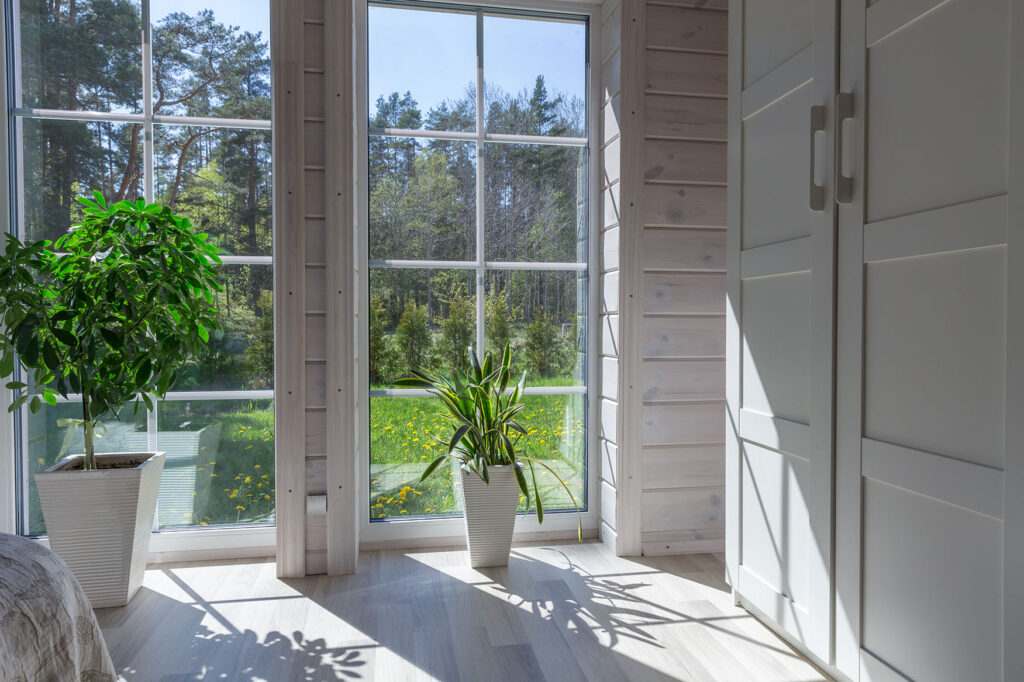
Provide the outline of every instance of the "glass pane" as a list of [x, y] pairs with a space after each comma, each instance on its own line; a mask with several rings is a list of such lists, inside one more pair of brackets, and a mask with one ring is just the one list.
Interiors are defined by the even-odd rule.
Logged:
[[174, 0], [152, 0], [154, 113], [160, 115], [187, 115], [270, 120], [269, 4], [267, 0], [224, 0], [214, 3]]
[[369, 140], [369, 259], [468, 260], [475, 256], [476, 167], [474, 143], [371, 136]]
[[[520, 444], [522, 454], [541, 460], [551, 467], [566, 484], [582, 512], [586, 506], [585, 492], [586, 468], [585, 460], [586, 444], [586, 396], [579, 394], [563, 395], [526, 395], [524, 402], [526, 406], [521, 413], [521, 422], [528, 432]], [[537, 481], [546, 510], [575, 510], [572, 499], [554, 476], [542, 467], [535, 466]]]
[[531, 18], [487, 15], [484, 19], [484, 63], [486, 131], [492, 133], [542, 135], [583, 137], [586, 133], [586, 65], [587, 61], [586, 24], [581, 21], [565, 21]]
[[166, 401], [159, 404], [157, 410], [158, 422], [157, 447], [167, 453], [160, 491], [158, 515], [160, 527], [247, 523], [273, 523], [275, 506], [274, 427], [273, 400], [205, 400], [201, 401]]
[[587, 257], [586, 153], [582, 148], [539, 145], [518, 145], [493, 143], [486, 146], [485, 175], [485, 256], [488, 261], [521, 262], [585, 262]]
[[512, 343], [514, 367], [517, 373], [526, 372], [529, 386], [581, 386], [585, 384], [587, 278], [584, 272], [504, 270], [488, 271], [486, 279], [485, 316], [487, 347], [497, 353], [508, 342]]
[[390, 398], [372, 397], [370, 403], [370, 519], [451, 514], [460, 513], [451, 484], [452, 469], [446, 466], [438, 469], [433, 476], [422, 482], [418, 480], [427, 464], [442, 453], [441, 447], [433, 438], [450, 436], [451, 428], [443, 416], [437, 398]]
[[448, 375], [468, 368], [467, 347], [476, 343], [476, 314], [474, 270], [443, 270], [370, 268], [369, 365], [371, 387], [378, 388], [391, 385], [395, 379], [405, 376], [413, 369], [422, 369], [433, 373], [442, 372]]
[[[442, 414], [440, 403], [436, 398], [371, 398], [370, 421], [370, 518], [374, 520], [461, 513], [453, 486], [453, 479], [458, 479], [457, 469], [443, 464], [427, 481], [419, 481], [424, 468], [442, 452], [442, 446], [435, 441], [435, 437], [450, 438], [452, 428]], [[528, 432], [519, 445], [521, 453], [542, 460], [552, 468], [566, 484], [583, 511], [585, 507], [585, 397], [581, 395], [535, 395], [526, 397], [521, 422]], [[546, 510], [571, 510], [575, 508], [569, 495], [554, 476], [541, 466], [536, 469], [537, 481]]]
[[56, 239], [82, 217], [76, 198], [99, 190], [111, 201], [137, 198], [143, 194], [142, 126], [138, 124], [102, 123], [29, 119], [18, 119], [23, 138], [23, 193], [21, 198], [24, 215], [24, 237], [29, 240]]
[[[80, 426], [74, 427], [69, 446], [66, 451], [62, 449], [68, 428], [58, 424], [64, 419], [82, 419], [81, 402], [66, 402], [54, 406], [44, 405], [40, 411], [34, 414], [26, 410], [26, 431], [23, 442], [27, 476], [28, 507], [27, 522], [29, 535], [44, 535], [46, 531], [35, 485], [34, 473], [50, 466], [67, 454], [77, 454], [84, 451], [84, 436]], [[97, 452], [144, 452], [148, 450], [145, 407], [143, 404], [137, 414], [130, 405], [119, 412], [119, 419], [109, 415], [102, 418], [103, 427], [97, 430], [95, 446]]]
[[21, 83], [21, 106], [32, 108], [126, 112], [141, 113], [142, 86], [141, 63], [141, 3], [130, 0], [88, 0], [64, 3], [39, 0], [22, 0], [18, 3], [20, 28]]
[[263, 390], [273, 388], [273, 280], [272, 265], [229, 265], [223, 267], [221, 282], [223, 289], [216, 294], [215, 300], [223, 330], [212, 332], [210, 340], [201, 356], [190, 360], [178, 373], [178, 380], [172, 391], [223, 390]]
[[272, 236], [271, 135], [269, 131], [157, 125], [155, 129], [155, 200], [170, 206], [178, 215], [189, 218], [196, 230], [210, 234], [224, 255], [268, 256], [272, 254]]
[[371, 5], [368, 10], [368, 106], [370, 127], [462, 131], [475, 131], [476, 35], [476, 13], [445, 10], [425, 10]]

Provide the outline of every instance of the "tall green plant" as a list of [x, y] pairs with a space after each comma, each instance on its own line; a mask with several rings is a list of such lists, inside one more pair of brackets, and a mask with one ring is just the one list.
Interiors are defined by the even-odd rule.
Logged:
[[401, 358], [409, 370], [425, 365], [431, 353], [432, 343], [427, 307], [418, 305], [411, 300], [407, 303], [397, 326], [395, 337]]
[[[454, 433], [448, 441], [437, 439], [448, 451], [428, 464], [420, 480], [426, 480], [446, 459], [457, 459], [465, 471], [476, 473], [485, 483], [490, 484], [488, 467], [508, 465], [512, 467], [529, 512], [532, 498], [536, 505], [538, 521], [543, 523], [544, 509], [536, 479], [535, 464], [548, 470], [565, 489], [577, 510], [579, 537], [582, 541], [582, 527], [578, 504], [565, 482], [551, 467], [541, 460], [520, 454], [517, 449], [521, 439], [527, 436], [527, 431], [515, 418], [526, 407], [523, 398], [526, 380], [525, 370], [516, 385], [509, 391], [511, 359], [511, 345], [506, 343], [500, 365], [496, 367], [491, 352], [486, 353], [482, 365], [471, 345], [468, 349], [471, 371], [467, 381], [458, 375], [453, 379], [431, 376], [420, 371], [413, 371], [411, 376], [395, 381], [398, 387], [425, 389], [440, 399], [446, 410], [446, 417], [454, 428]], [[531, 476], [528, 483], [524, 471], [524, 462]]]
[[12, 412], [26, 403], [34, 413], [46, 403], [54, 406], [58, 395], [81, 394], [85, 442], [85, 469], [95, 468], [94, 433], [99, 419], [129, 403], [153, 408], [153, 396], [163, 397], [174, 384], [178, 367], [207, 343], [211, 332], [218, 330], [213, 292], [219, 290], [215, 267], [220, 261], [217, 248], [207, 242], [207, 235], [194, 233], [187, 219], [174, 216], [169, 208], [143, 201], [108, 204], [98, 191], [92, 200], [80, 198], [84, 218], [55, 242], [41, 241], [25, 245], [10, 235], [0, 261], [0, 376], [10, 376], [18, 363], [26, 372], [28, 381], [9, 381], [7, 388], [22, 391], [11, 407]]

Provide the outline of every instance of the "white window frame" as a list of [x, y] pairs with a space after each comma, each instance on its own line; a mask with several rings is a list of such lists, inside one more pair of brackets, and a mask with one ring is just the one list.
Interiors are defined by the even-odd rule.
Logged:
[[[0, 32], [4, 37], [4, 49], [0, 51], [0, 74], [8, 87], [0, 88], [0, 104], [6, 116], [4, 132], [0, 139], [0, 215], [11, 216], [14, 235], [22, 236], [25, 221], [20, 199], [23, 192], [22, 158], [24, 153], [20, 121], [27, 119], [133, 123], [143, 123], [143, 163], [144, 199], [154, 201], [154, 176], [153, 133], [155, 124], [270, 131], [274, 134], [271, 120], [258, 120], [162, 115], [153, 114], [151, 0], [140, 0], [142, 30], [142, 113], [72, 111], [21, 107], [20, 33], [16, 0], [7, 0], [0, 11]], [[149, 562], [194, 559], [236, 558], [274, 555], [276, 546], [276, 524], [199, 526], [157, 529], [155, 520], [150, 546]], [[0, 504], [0, 532], [19, 533], [17, 505], [22, 505], [23, 519], [28, 513], [28, 495], [18, 499], [18, 467], [15, 462], [22, 454], [16, 440], [16, 424], [26, 434], [28, 414], [24, 408], [13, 414], [6, 412], [12, 398], [10, 391], [0, 389], [0, 483]], [[164, 401], [275, 400], [275, 390], [262, 390], [169, 392]], [[221, 256], [224, 265], [273, 265], [273, 256]], [[157, 445], [157, 409], [147, 411], [148, 449], [155, 450]], [[28, 490], [28, 469], [20, 466], [21, 490]], [[58, 402], [76, 402], [80, 396], [70, 394], [67, 399], [58, 396]], [[45, 537], [39, 537], [40, 542], [48, 544]]]
[[[464, 537], [464, 521], [460, 516], [395, 518], [371, 522], [369, 511], [370, 490], [369, 419], [370, 382], [367, 358], [369, 345], [368, 328], [363, 310], [369, 299], [369, 267], [422, 267], [474, 270], [478, 277], [493, 268], [559, 271], [583, 271], [587, 272], [586, 387], [528, 387], [526, 394], [584, 394], [587, 398], [585, 452], [587, 510], [581, 514], [584, 536], [596, 537], [599, 522], [598, 393], [599, 287], [598, 273], [600, 244], [598, 190], [600, 59], [600, 5], [574, 2], [528, 2], [489, 0], [442, 2], [435, 5], [417, 0], [357, 0], [355, 9], [356, 45], [355, 69], [356, 73], [355, 119], [356, 141], [356, 227], [359, 327], [358, 362], [357, 447], [360, 529], [360, 549], [369, 549], [458, 542]], [[504, 11], [531, 16], [549, 16], [587, 20], [587, 138], [540, 137], [486, 133], [482, 124], [483, 71], [477, 65], [477, 129], [469, 133], [386, 129], [373, 132], [397, 136], [476, 141], [478, 153], [484, 142], [508, 142], [577, 146], [588, 149], [587, 260], [583, 263], [502, 263], [486, 261], [484, 255], [481, 174], [477, 174], [476, 258], [472, 261], [369, 260], [368, 250], [368, 144], [369, 136], [368, 67], [368, 6], [372, 4], [426, 8], [459, 5], [478, 10], [477, 41], [481, 41], [480, 11]], [[577, 515], [572, 511], [546, 514], [544, 524], [538, 523], [535, 513], [516, 516], [516, 540], [572, 538], [577, 530]], [[373, 390], [374, 396], [414, 396], [428, 393], [412, 389]], [[477, 286], [476, 307], [477, 321], [484, 319], [484, 297]], [[477, 348], [484, 348], [483, 325], [477, 323]]]

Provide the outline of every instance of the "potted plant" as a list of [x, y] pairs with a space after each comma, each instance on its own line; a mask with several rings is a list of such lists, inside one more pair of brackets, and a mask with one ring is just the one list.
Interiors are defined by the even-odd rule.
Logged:
[[446, 449], [446, 453], [433, 460], [422, 473], [421, 480], [425, 480], [448, 458], [459, 463], [467, 542], [472, 567], [501, 566], [507, 565], [521, 492], [526, 501], [526, 512], [535, 503], [538, 521], [543, 523], [544, 509], [536, 479], [535, 465], [542, 467], [553, 475], [567, 492], [577, 509], [578, 537], [582, 539], [581, 519], [575, 499], [563, 479], [544, 461], [521, 454], [517, 448], [528, 432], [515, 418], [524, 409], [525, 371], [516, 386], [509, 391], [511, 359], [511, 346], [506, 343], [500, 365], [495, 367], [491, 353], [487, 353], [482, 364], [471, 346], [468, 350], [471, 367], [470, 377], [433, 377], [419, 370], [395, 383], [401, 387], [425, 389], [440, 399], [446, 410], [445, 416], [455, 430], [449, 440], [437, 439]]
[[102, 419], [128, 406], [153, 408], [153, 397], [163, 397], [174, 384], [178, 367], [207, 343], [211, 330], [218, 329], [213, 293], [221, 288], [216, 279], [217, 249], [168, 208], [143, 201], [108, 204], [98, 191], [93, 200], [79, 198], [84, 218], [54, 243], [46, 241], [24, 244], [10, 235], [0, 261], [0, 376], [10, 376], [19, 365], [23, 376], [5, 385], [18, 392], [10, 410], [26, 405], [35, 413], [45, 404], [55, 405], [58, 397], [81, 396], [81, 420], [72, 420], [84, 430], [84, 453], [68, 456], [34, 476], [51, 546], [72, 569], [95, 608], [125, 604], [141, 586], [164, 459], [161, 452], [96, 454], [95, 438]]

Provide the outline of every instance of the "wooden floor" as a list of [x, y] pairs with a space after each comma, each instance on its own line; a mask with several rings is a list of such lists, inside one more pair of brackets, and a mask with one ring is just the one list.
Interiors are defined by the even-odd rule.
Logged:
[[599, 543], [516, 546], [507, 569], [469, 569], [465, 550], [372, 551], [362, 555], [356, 576], [278, 581], [273, 562], [252, 560], [213, 564], [166, 564], [147, 571], [144, 587], [128, 607], [97, 612], [116, 667], [126, 680], [165, 682], [191, 680], [462, 680], [467, 682], [509, 680], [568, 682], [579, 680], [652, 680], [799, 681], [828, 679], [734, 603], [723, 581], [724, 567], [720, 554], [630, 559], [615, 557]]

